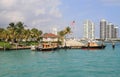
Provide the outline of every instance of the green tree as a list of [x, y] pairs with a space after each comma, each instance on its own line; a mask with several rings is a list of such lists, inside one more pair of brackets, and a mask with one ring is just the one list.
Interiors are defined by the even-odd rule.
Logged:
[[40, 35], [42, 35], [42, 31], [37, 30], [39, 29], [34, 28], [32, 29], [31, 30], [31, 37], [34, 41], [38, 41], [40, 39]]
[[72, 32], [70, 27], [66, 27], [65, 29], [60, 31], [59, 33], [58, 31], [59, 36], [63, 38], [68, 34], [70, 34]]
[[3, 37], [1, 36], [5, 35], [3, 33], [4, 29], [2, 28], [0, 28], [0, 38], [2, 41]]
[[10, 40], [10, 34], [8, 30], [3, 28], [0, 28], [0, 41], [6, 41], [6, 42]]
[[16, 28], [16, 27], [14, 23], [12, 21], [7, 28], [7, 30], [9, 34], [9, 40], [13, 43], [15, 38], [16, 30], [15, 32]]
[[24, 23], [20, 22], [17, 22], [16, 25], [16, 38], [18, 42], [22, 41], [24, 38], [24, 29], [25, 31], [24, 27]]
[[29, 33], [31, 33], [29, 29], [24, 29], [23, 34], [23, 39], [26, 41], [29, 39], [31, 34]]
[[58, 32], [59, 38], [63, 43], [64, 38], [66, 38], [66, 36], [72, 32], [70, 27], [66, 27], [65, 29]]
[[23, 28], [25, 27], [24, 23], [20, 22], [14, 23], [15, 22], [10, 22], [12, 23], [9, 23], [8, 27], [6, 29], [2, 28], [0, 28], [0, 40], [7, 41], [14, 43], [14, 42], [18, 42], [18, 43], [24, 40], [25, 41], [26, 41], [31, 38], [35, 40], [32, 41], [36, 41], [40, 40], [40, 36], [42, 35], [42, 31], [35, 28], [31, 29], [32, 30]]
[[64, 31], [65, 31], [65, 34], [70, 34], [71, 32], [71, 28], [70, 27], [66, 27]]

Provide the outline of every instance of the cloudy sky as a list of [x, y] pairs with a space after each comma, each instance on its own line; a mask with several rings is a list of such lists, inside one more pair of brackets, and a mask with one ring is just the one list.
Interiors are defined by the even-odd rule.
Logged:
[[88, 19], [94, 22], [96, 27], [96, 37], [100, 36], [99, 35], [99, 21], [104, 18], [105, 19], [110, 22], [119, 26], [120, 28], [120, 0], [0, 0], [0, 27], [4, 27], [4, 28], [11, 22], [16, 22], [20, 21], [24, 22], [25, 26], [26, 24], [28, 28], [32, 28], [34, 27], [39, 29], [45, 32], [50, 32], [53, 27], [59, 28], [58, 29], [58, 30], [62, 29], [67, 26], [70, 26], [70, 24], [74, 19], [75, 23], [74, 28], [73, 30], [75, 34], [76, 37], [82, 37], [83, 29], [83, 22], [87, 19]]

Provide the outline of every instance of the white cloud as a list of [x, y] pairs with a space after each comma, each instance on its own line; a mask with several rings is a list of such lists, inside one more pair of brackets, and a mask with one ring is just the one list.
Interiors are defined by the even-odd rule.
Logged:
[[45, 14], [45, 9], [43, 8], [41, 9], [36, 9], [35, 11], [35, 15], [38, 16], [42, 14]]
[[25, 19], [24, 17], [20, 12], [16, 11], [10, 12], [6, 11], [2, 11], [0, 14], [0, 16], [2, 19], [2, 20], [14, 22], [17, 22], [17, 20], [22, 21], [26, 20]]
[[1, 0], [0, 3], [1, 6], [6, 7], [8, 8], [13, 6], [16, 2], [16, 0]]
[[62, 16], [58, 8], [53, 8], [50, 10], [50, 14], [57, 17], [62, 17]]
[[34, 25], [41, 25], [39, 24], [47, 23], [53, 21], [49, 18], [45, 18], [47, 19], [41, 19], [35, 20], [31, 23]]
[[[55, 22], [56, 24], [56, 20], [60, 19], [62, 16], [62, 14], [59, 8], [60, 3], [61, 4], [60, 0], [28, 0], [30, 1], [26, 0], [0, 0], [0, 6], [1, 4], [0, 11], [0, 18], [3, 18], [1, 19], [0, 20], [0, 24], [4, 24], [5, 23], [9, 24], [10, 22], [14, 22], [21, 21], [25, 23], [25, 24], [29, 26], [30, 25], [36, 27], [35, 25], [41, 24], [44, 25], [49, 26], [49, 24], [53, 24], [56, 25]], [[43, 27], [45, 26], [41, 26], [41, 28]]]
[[23, 14], [17, 11], [13, 11], [13, 12], [6, 13], [5, 17], [6, 15], [6, 19], [7, 17], [10, 21], [14, 21], [17, 22], [17, 20], [21, 21], [25, 21], [24, 15], [21, 15]]

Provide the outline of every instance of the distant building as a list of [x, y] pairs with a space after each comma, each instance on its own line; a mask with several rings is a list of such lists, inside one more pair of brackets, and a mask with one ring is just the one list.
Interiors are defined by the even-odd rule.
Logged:
[[57, 35], [57, 28], [52, 28], [52, 33], [56, 35]]
[[112, 23], [108, 23], [107, 27], [108, 25], [108, 30], [109, 30], [107, 39], [110, 39], [114, 37], [113, 34], [114, 36], [114, 25]]
[[89, 20], [86, 20], [83, 25], [84, 25], [84, 38], [89, 39], [95, 39], [95, 27], [93, 22]]
[[114, 24], [110, 23], [106, 23], [108, 22], [104, 19], [103, 18], [100, 22], [100, 39], [105, 39], [105, 40], [109, 39], [118, 38], [118, 27], [115, 27]]
[[107, 34], [106, 30], [107, 26], [107, 21], [104, 19], [103, 18], [100, 22], [100, 39], [105, 39]]
[[119, 30], [119, 28], [118, 27], [114, 27], [114, 38], [118, 38]]

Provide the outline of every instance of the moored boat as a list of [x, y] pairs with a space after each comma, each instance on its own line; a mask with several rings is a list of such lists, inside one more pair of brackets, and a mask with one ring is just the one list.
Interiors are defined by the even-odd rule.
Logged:
[[41, 48], [37, 47], [36, 50], [41, 51], [50, 51], [58, 49], [57, 48], [57, 47], [52, 48], [54, 47], [45, 48]]
[[32, 52], [33, 51], [37, 50], [36, 49], [36, 48], [33, 44], [31, 47]]
[[101, 44], [100, 45], [95, 42], [88, 42], [88, 44], [86, 45], [81, 47], [81, 49], [104, 49], [106, 46], [107, 45]]
[[107, 46], [103, 45], [104, 46], [100, 45], [102, 46], [88, 46], [90, 47], [86, 46], [82, 46], [81, 49], [103, 49]]
[[56, 45], [47, 43], [43, 43], [37, 47], [36, 50], [39, 51], [50, 51], [58, 49], [58, 47]]

